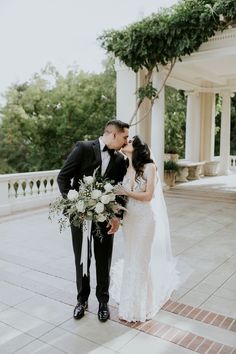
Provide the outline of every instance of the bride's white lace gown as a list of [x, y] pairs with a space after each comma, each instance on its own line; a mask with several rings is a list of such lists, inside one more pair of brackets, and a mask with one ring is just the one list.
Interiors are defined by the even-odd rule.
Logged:
[[[124, 259], [117, 262], [112, 269], [111, 290], [111, 295], [119, 305], [119, 317], [130, 322], [135, 321], [144, 321], [153, 317], [169, 298], [173, 290], [177, 284], [177, 276], [170, 246], [169, 231], [169, 227], [166, 210], [157, 210], [165, 207], [165, 203], [161, 206], [157, 198], [159, 194], [156, 187], [154, 198], [149, 202], [140, 201], [130, 198], [127, 204], [127, 211], [123, 220], [124, 248]], [[143, 176], [136, 181], [127, 174], [124, 178], [123, 184], [126, 188], [137, 192], [145, 191], [148, 172], [148, 165], [146, 165]], [[166, 220], [161, 220], [164, 214]], [[161, 213], [159, 220], [157, 213]], [[158, 231], [158, 223], [160, 227]], [[163, 199], [162, 191], [161, 195]]]

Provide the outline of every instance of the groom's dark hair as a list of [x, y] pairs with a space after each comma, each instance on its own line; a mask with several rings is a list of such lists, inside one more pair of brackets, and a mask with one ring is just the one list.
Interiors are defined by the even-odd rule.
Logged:
[[107, 127], [108, 129], [111, 125], [112, 126], [116, 127], [117, 131], [122, 132], [123, 132], [125, 128], [129, 129], [129, 124], [122, 121], [115, 119], [111, 119], [113, 120], [108, 121], [105, 126], [104, 131], [104, 132], [108, 132], [108, 131]]

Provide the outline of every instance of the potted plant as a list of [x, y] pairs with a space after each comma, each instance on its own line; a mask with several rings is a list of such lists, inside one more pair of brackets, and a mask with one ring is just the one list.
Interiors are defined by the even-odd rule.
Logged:
[[170, 187], [174, 187], [175, 185], [175, 179], [177, 172], [178, 174], [179, 168], [179, 167], [175, 160], [168, 160], [166, 161], [164, 161], [164, 179], [166, 184]]

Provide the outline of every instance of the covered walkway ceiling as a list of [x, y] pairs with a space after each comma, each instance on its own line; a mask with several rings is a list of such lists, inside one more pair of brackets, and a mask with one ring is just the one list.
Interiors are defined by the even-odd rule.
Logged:
[[167, 85], [187, 91], [206, 92], [218, 93], [227, 90], [236, 91], [236, 28], [232, 28], [217, 34], [201, 46], [198, 51], [188, 56], [184, 57], [182, 62], [178, 61], [175, 65], [170, 76], [167, 81]]

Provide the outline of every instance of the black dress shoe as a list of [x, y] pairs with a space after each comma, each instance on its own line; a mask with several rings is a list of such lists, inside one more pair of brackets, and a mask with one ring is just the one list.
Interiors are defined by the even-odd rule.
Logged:
[[74, 309], [73, 315], [74, 319], [81, 319], [84, 315], [85, 309], [89, 308], [88, 307], [88, 303], [87, 301], [83, 303], [79, 302], [77, 304]]
[[110, 314], [108, 304], [106, 303], [99, 303], [98, 318], [101, 322], [105, 322], [106, 321], [110, 318]]

